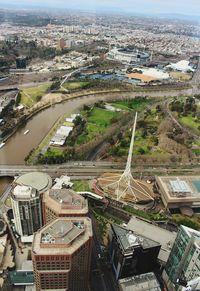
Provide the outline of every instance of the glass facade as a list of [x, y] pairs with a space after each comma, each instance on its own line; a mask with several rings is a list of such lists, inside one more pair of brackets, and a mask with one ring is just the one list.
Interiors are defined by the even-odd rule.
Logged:
[[[200, 275], [200, 246], [196, 243], [196, 239], [199, 240], [197, 232], [196, 233], [192, 232], [188, 232], [189, 227], [187, 229], [181, 226], [179, 229], [178, 233], [170, 254], [165, 270], [168, 276], [170, 281], [176, 285], [177, 280], [178, 278], [186, 279], [184, 280], [189, 281]], [[180, 286], [176, 286], [177, 290]], [[199, 235], [200, 237], [200, 232]]]

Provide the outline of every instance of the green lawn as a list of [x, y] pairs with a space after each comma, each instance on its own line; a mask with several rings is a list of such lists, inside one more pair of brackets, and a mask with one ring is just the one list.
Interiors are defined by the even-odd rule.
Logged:
[[90, 83], [91, 82], [81, 81], [79, 82], [67, 82], [63, 84], [63, 87], [68, 90], [72, 90], [79, 89], [87, 87]]
[[63, 149], [58, 147], [54, 147], [50, 146], [49, 150], [45, 153], [47, 153], [47, 155], [53, 156], [57, 155], [61, 155], [63, 153]]
[[20, 103], [27, 107], [29, 107], [29, 108], [34, 105], [34, 102], [30, 99], [32, 98], [30, 98], [22, 92], [21, 93]]
[[90, 115], [87, 119], [87, 121], [86, 132], [82, 133], [78, 138], [76, 142], [78, 144], [82, 144], [88, 142], [94, 138], [99, 134], [100, 134], [104, 133], [107, 127], [111, 125], [112, 121], [112, 118], [117, 117], [121, 114], [118, 112], [114, 112], [99, 108], [95, 107], [94, 107], [90, 113]]
[[74, 184], [72, 188], [73, 188], [74, 191], [78, 192], [87, 191], [91, 191], [90, 187], [89, 186], [88, 181], [85, 181], [77, 180], [72, 182], [74, 183]]
[[137, 98], [130, 100], [125, 100], [119, 101], [112, 103], [113, 106], [117, 108], [119, 108], [123, 110], [130, 110], [139, 111], [137, 112], [143, 111], [150, 102], [151, 101], [142, 97], [138, 98]]
[[[154, 150], [153, 152], [152, 149], [155, 148], [155, 142], [154, 137], [153, 137], [150, 135], [143, 137], [143, 129], [140, 128], [136, 130], [135, 139], [133, 151], [133, 155], [143, 154], [147, 155], [151, 155], [154, 154]], [[130, 142], [130, 132], [127, 131], [124, 137], [116, 147], [118, 147], [116, 149], [112, 149], [111, 152], [112, 154], [122, 156], [127, 155], [129, 150]], [[156, 152], [158, 152], [159, 148], [156, 148]]]
[[[145, 125], [139, 127], [139, 122], [138, 124], [138, 128], [136, 129], [134, 145], [133, 151], [133, 155], [149, 155], [153, 156], [157, 153], [162, 154], [164, 154], [164, 151], [159, 148], [158, 145], [157, 129], [161, 121], [161, 117], [158, 115], [154, 109], [152, 109], [148, 114], [145, 119]], [[110, 153], [114, 156], [127, 156], [129, 149], [130, 145], [131, 135], [132, 129], [128, 129], [125, 133], [121, 140], [111, 148]]]
[[122, 105], [119, 101], [119, 103], [115, 102], [117, 103], [112, 103], [111, 105], [116, 108], [118, 108], [124, 110], [132, 111], [134, 109], [129, 108], [128, 105], [127, 103], [127, 105], [123, 104]]
[[28, 107], [30, 107], [32, 106], [39, 101], [38, 98], [38, 96], [42, 96], [46, 93], [50, 86], [49, 82], [48, 84], [43, 84], [35, 87], [25, 88], [21, 91], [21, 98], [20, 103]]
[[195, 155], [200, 156], [200, 149], [193, 149], [192, 151]]
[[193, 115], [187, 115], [189, 116], [184, 116], [180, 118], [180, 120], [181, 124], [185, 126], [190, 128], [196, 132], [199, 133], [200, 131], [198, 128], [200, 125], [200, 121], [196, 119], [193, 117], [191, 116]]

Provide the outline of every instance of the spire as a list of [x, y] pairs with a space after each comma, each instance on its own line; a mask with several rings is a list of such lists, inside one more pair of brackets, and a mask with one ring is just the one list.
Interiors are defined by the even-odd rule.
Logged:
[[129, 201], [133, 203], [136, 203], [140, 201], [148, 201], [153, 200], [153, 198], [149, 189], [145, 184], [145, 183], [139, 180], [134, 179], [131, 172], [131, 166], [133, 151], [134, 142], [136, 126], [137, 118], [137, 113], [136, 111], [135, 117], [130, 145], [127, 161], [125, 170], [124, 171], [121, 175], [117, 174], [111, 174], [109, 173], [104, 175], [100, 178], [98, 180], [105, 192], [109, 193], [109, 196], [113, 197], [118, 201]]
[[135, 133], [137, 118], [137, 113], [136, 111], [135, 117], [134, 124], [132, 132], [131, 142], [130, 145], [129, 152], [127, 160], [126, 167], [124, 173], [124, 174], [129, 175], [127, 174], [131, 174], [131, 164], [132, 160], [133, 148], [134, 143]]

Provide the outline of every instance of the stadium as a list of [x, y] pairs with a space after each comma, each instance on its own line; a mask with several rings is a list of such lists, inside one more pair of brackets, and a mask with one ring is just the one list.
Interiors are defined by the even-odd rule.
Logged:
[[150, 57], [150, 55], [149, 53], [140, 51], [135, 49], [121, 48], [115, 48], [111, 50], [110, 50], [107, 55], [107, 59], [111, 60], [115, 60], [123, 63], [124, 64], [128, 64], [132, 63], [137, 64], [141, 64], [146, 62], [149, 61]]

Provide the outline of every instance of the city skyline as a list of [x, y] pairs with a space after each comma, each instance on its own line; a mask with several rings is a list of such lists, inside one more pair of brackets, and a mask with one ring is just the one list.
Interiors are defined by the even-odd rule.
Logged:
[[55, 8], [62, 8], [71, 9], [92, 11], [96, 12], [100, 11], [115, 12], [122, 13], [137, 14], [137, 13], [150, 15], [155, 14], [181, 14], [199, 16], [200, 14], [200, 6], [198, 0], [185, 1], [177, 0], [176, 2], [172, 0], [167, 1], [159, 0], [134, 0], [134, 2], [130, 0], [123, 2], [119, 0], [102, 0], [101, 2], [93, 0], [76, 0], [71, 3], [67, 3], [63, 0], [56, 1], [48, 0], [41, 1], [37, 0], [32, 0], [28, 2], [24, 0], [19, 1], [13, 0], [12, 3], [1, 0], [0, 3], [0, 7], [31, 8], [40, 8], [44, 7]]

